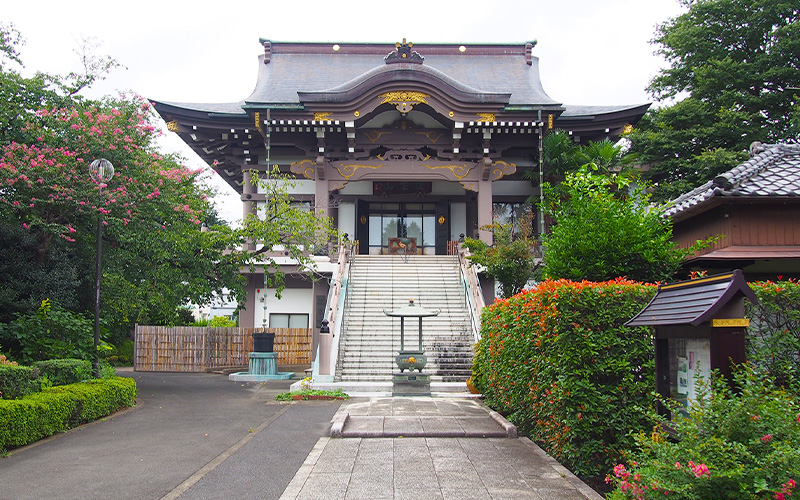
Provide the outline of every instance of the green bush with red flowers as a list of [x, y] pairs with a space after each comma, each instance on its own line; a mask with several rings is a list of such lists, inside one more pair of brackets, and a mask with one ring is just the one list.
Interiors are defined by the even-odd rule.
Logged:
[[652, 429], [653, 423], [648, 410], [654, 404], [650, 393], [655, 390], [652, 334], [649, 328], [624, 328], [624, 323], [638, 313], [655, 294], [656, 286], [619, 279], [605, 282], [545, 281], [536, 287], [485, 308], [482, 317], [482, 338], [476, 347], [473, 369], [473, 380], [477, 389], [484, 394], [487, 404], [503, 414], [555, 458], [580, 476], [588, 479], [604, 477], [619, 461], [624, 452], [635, 446], [631, 431]]
[[747, 331], [747, 360], [763, 371], [768, 372], [780, 384], [784, 383], [792, 373], [800, 374], [800, 283], [795, 279], [774, 281], [749, 282], [758, 299], [757, 305], [746, 301], [746, 316], [752, 321]]

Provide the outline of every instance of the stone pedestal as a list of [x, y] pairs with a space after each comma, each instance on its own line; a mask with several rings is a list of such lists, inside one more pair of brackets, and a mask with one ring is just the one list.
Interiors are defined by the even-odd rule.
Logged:
[[431, 396], [430, 383], [430, 374], [418, 373], [414, 374], [410, 372], [408, 373], [393, 373], [393, 396]]
[[277, 372], [277, 354], [273, 352], [251, 352], [249, 355], [249, 371], [230, 374], [229, 379], [235, 381], [258, 382], [269, 380], [291, 379], [294, 374], [293, 372]]
[[249, 368], [248, 373], [256, 375], [277, 375], [277, 354], [273, 352], [251, 352], [249, 355]]

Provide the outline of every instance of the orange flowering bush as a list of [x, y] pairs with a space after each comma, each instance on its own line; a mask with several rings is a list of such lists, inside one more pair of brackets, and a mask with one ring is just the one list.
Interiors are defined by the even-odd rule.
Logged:
[[476, 347], [473, 372], [473, 379], [489, 405], [505, 415], [556, 459], [584, 478], [602, 478], [618, 463], [623, 452], [634, 447], [631, 431], [651, 429], [653, 423], [647, 415], [652, 402], [650, 394], [655, 389], [652, 335], [648, 328], [629, 328], [622, 325], [641, 310], [656, 292], [655, 286], [621, 279], [597, 283], [584, 281], [550, 280], [510, 298], [498, 301], [484, 309], [482, 320], [482, 338]]

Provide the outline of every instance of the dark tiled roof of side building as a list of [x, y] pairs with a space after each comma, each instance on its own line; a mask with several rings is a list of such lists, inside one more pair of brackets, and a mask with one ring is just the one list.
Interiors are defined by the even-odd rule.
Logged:
[[800, 144], [794, 143], [762, 144], [757, 142], [751, 145], [751, 159], [720, 175], [714, 179], [678, 197], [670, 202], [667, 209], [663, 212], [663, 216], [674, 217], [699, 208], [716, 197], [800, 197]]

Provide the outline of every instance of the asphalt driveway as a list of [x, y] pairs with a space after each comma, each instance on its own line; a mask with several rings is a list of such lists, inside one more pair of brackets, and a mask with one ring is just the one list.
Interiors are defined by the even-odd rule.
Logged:
[[0, 498], [17, 499], [177, 499], [278, 498], [319, 438], [327, 435], [331, 419], [339, 406], [338, 402], [319, 401], [295, 403], [278, 403], [273, 399], [277, 393], [287, 391], [291, 381], [272, 381], [261, 384], [231, 382], [224, 375], [204, 374], [153, 373], [126, 371], [119, 374], [136, 378], [139, 393], [135, 408], [12, 452], [11, 456], [0, 459]]

